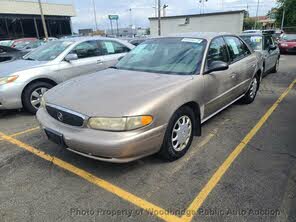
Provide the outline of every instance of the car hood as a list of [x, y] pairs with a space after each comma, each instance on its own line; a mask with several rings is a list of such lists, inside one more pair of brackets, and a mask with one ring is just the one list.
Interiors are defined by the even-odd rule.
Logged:
[[54, 104], [85, 115], [90, 116], [118, 117], [123, 116], [144, 114], [145, 110], [140, 109], [146, 104], [151, 103], [164, 93], [166, 93], [175, 88], [180, 86], [187, 81], [192, 80], [192, 76], [188, 75], [171, 75], [152, 73], [133, 71], [110, 69], [102, 71], [70, 80], [57, 86], [45, 94], [45, 99], [46, 103]]
[[0, 77], [2, 77], [10, 75], [16, 72], [26, 70], [24, 69], [36, 68], [42, 66], [48, 62], [44, 61], [37, 61], [27, 60], [19, 59], [21, 60], [16, 60], [8, 62], [0, 63]]

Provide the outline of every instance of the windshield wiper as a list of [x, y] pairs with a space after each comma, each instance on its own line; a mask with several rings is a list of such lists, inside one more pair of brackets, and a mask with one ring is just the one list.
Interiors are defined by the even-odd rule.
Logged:
[[110, 66], [109, 68], [115, 69], [119, 69], [115, 66]]

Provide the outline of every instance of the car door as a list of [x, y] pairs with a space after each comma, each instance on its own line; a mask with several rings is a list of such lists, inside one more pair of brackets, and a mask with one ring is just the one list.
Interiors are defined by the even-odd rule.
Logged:
[[118, 61], [118, 59], [119, 59], [125, 55], [126, 55], [126, 53], [130, 51], [130, 49], [121, 43], [113, 40], [101, 40], [99, 41], [102, 54], [102, 59], [104, 62], [106, 67], [114, 66]]
[[[204, 81], [205, 90], [204, 97], [205, 104], [204, 109], [204, 118], [208, 117], [232, 101], [232, 92], [233, 88], [236, 84], [236, 77], [233, 69], [229, 67], [229, 69], [222, 71], [216, 71], [203, 75]], [[227, 47], [223, 38], [219, 37], [212, 40], [209, 46], [208, 53], [206, 59], [206, 65], [205, 70], [205, 74], [213, 61], [222, 61], [228, 63], [230, 62]]]
[[77, 54], [78, 59], [77, 60], [67, 61], [62, 61], [57, 70], [59, 72], [62, 74], [63, 81], [77, 76], [91, 73], [105, 69], [107, 67], [103, 59], [102, 53], [97, 40], [91, 40], [80, 43], [73, 48], [69, 53]]
[[265, 71], [267, 71], [273, 68], [277, 61], [278, 57], [278, 49], [277, 47], [273, 49], [270, 47], [275, 46], [275, 44], [272, 38], [272, 36], [268, 35], [264, 35], [264, 38], [263, 45], [265, 53], [264, 57], [265, 61]]
[[233, 89], [232, 99], [233, 98], [234, 99], [241, 95], [245, 93], [248, 88], [251, 81], [252, 75], [253, 75], [256, 68], [256, 55], [251, 53], [251, 52], [244, 42], [239, 38], [235, 36], [225, 36], [224, 38], [226, 42], [229, 51], [230, 57], [230, 68], [234, 74], [235, 76], [236, 84]]

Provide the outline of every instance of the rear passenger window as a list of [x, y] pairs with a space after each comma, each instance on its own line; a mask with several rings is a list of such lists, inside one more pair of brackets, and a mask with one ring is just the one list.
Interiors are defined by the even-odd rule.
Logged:
[[116, 54], [128, 52], [130, 51], [130, 49], [122, 44], [114, 41], [100, 41], [101, 45], [102, 53], [103, 55]]
[[239, 60], [245, 57], [250, 54], [251, 54], [250, 50], [248, 48], [239, 38], [231, 36], [226, 36], [228, 37], [225, 37], [226, 44], [227, 44], [230, 56], [231, 63]]

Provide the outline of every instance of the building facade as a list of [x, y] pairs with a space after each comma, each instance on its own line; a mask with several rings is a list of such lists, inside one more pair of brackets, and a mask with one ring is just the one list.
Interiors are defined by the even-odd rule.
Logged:
[[[0, 0], [0, 40], [13, 39], [26, 37], [30, 37], [43, 38], [44, 34], [40, 13], [40, 8], [38, 2], [7, 0]], [[71, 21], [71, 17], [75, 15], [75, 10], [73, 5], [69, 4], [62, 4], [42, 3], [42, 7], [45, 19], [49, 37], [57, 37], [65, 35], [70, 35], [72, 32]]]
[[[212, 13], [187, 15], [173, 16], [161, 17], [161, 35], [167, 35], [180, 33], [197, 32], [227, 32], [235, 34], [241, 33], [243, 29], [244, 9], [239, 11], [233, 11]], [[158, 18], [154, 17], [149, 18], [151, 35], [156, 37], [158, 34]]]

